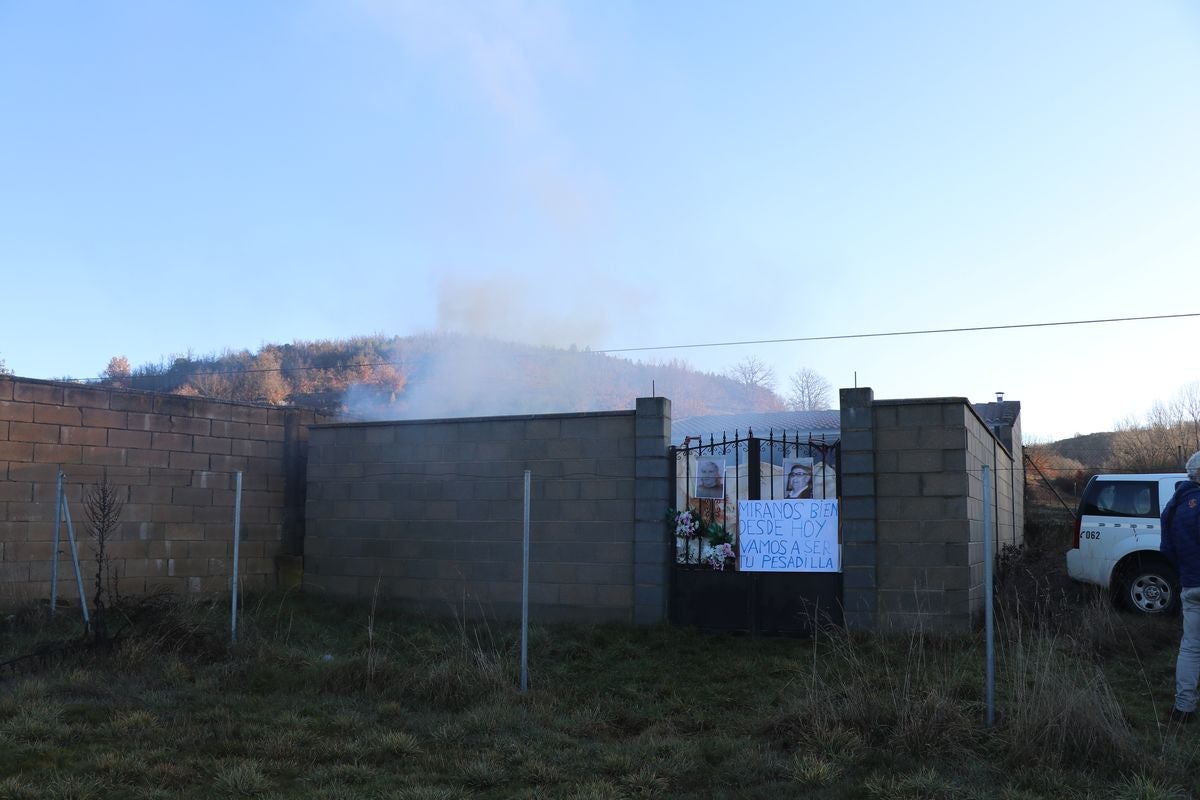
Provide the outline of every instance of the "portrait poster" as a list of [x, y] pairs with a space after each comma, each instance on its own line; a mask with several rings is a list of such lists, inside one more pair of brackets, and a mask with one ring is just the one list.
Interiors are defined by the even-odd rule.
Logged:
[[782, 461], [782, 471], [783, 485], [782, 492], [777, 492], [776, 497], [780, 499], [812, 499], [814, 495], [813, 490], [813, 480], [814, 460], [810, 457], [804, 458], [787, 458]]
[[694, 477], [693, 497], [699, 499], [708, 499], [719, 500], [724, 498], [725, 490], [725, 457], [713, 456], [699, 456], [696, 461], [696, 469]]

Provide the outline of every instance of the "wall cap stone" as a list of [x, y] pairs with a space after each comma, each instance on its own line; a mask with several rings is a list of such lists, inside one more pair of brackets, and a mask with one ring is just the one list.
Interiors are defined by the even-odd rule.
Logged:
[[614, 411], [582, 412], [576, 413], [566, 412], [541, 414], [486, 416], [422, 419], [355, 421], [341, 421], [310, 424], [306, 427], [313, 429], [364, 428], [383, 426], [432, 425], [456, 425], [464, 423], [485, 423], [501, 421], [526, 421], [595, 418], [608, 418], [633, 417], [637, 413], [633, 410]]

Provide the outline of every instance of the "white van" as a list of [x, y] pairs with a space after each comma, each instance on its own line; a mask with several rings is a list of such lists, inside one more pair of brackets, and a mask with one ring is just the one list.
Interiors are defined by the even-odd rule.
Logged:
[[1161, 511], [1180, 483], [1188, 480], [1185, 473], [1172, 474], [1128, 474], [1098, 475], [1091, 478], [1085, 488], [1078, 511], [1073, 548], [1067, 552], [1067, 569], [1071, 578], [1109, 588], [1116, 600], [1132, 611], [1148, 614], [1172, 613], [1179, 605], [1179, 586], [1177, 574], [1159, 552]]

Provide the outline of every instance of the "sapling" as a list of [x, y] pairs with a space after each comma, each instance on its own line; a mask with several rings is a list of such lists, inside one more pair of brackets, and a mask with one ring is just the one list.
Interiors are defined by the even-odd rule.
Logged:
[[[88, 521], [88, 531], [94, 543], [96, 566], [93, 625], [93, 634], [97, 642], [104, 642], [108, 638], [106, 612], [112, 601], [110, 588], [115, 585], [116, 579], [109, 562], [108, 543], [116, 531], [124, 504], [115, 487], [104, 480], [89, 492], [85, 499], [85, 510]], [[105, 581], [106, 572], [108, 577], [108, 587]]]

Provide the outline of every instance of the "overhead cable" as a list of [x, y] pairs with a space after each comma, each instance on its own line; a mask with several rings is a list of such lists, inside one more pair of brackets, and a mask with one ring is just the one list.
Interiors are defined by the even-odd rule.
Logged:
[[1186, 318], [1200, 316], [1200, 312], [1178, 314], [1080, 320], [966, 327], [866, 333], [815, 336], [772, 339], [716, 342], [618, 348], [613, 348], [591, 351], [598, 353], [613, 353], [658, 350], [790, 343], [903, 336], [972, 332], [1079, 325]]

